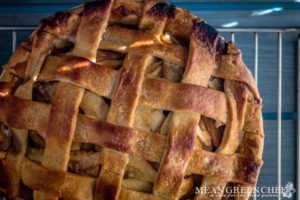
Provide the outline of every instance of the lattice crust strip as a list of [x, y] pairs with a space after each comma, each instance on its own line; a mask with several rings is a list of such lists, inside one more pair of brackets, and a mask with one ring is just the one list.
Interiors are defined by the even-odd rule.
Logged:
[[[256, 184], [262, 162], [263, 141], [264, 137], [261, 112], [262, 102], [257, 88], [250, 72], [242, 61], [241, 52], [232, 42], [226, 42], [215, 29], [186, 10], [152, 0], [140, 1], [105, 0], [89, 3], [42, 20], [37, 28], [28, 39], [19, 46], [3, 69], [0, 81], [0, 188], [8, 199], [19, 198], [32, 199], [148, 199], [221, 199], [224, 190], [229, 183], [237, 187], [246, 187], [250, 193], [235, 196], [238, 199], [248, 199], [252, 188]], [[217, 187], [218, 194], [209, 197], [206, 193], [195, 194], [195, 187], [206, 187], [212, 190]]]

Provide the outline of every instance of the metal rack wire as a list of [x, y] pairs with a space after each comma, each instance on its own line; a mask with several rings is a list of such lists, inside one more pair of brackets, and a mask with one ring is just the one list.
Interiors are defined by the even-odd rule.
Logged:
[[[234, 41], [236, 32], [244, 32], [253, 33], [254, 35], [254, 77], [257, 84], [258, 84], [258, 45], [259, 45], [258, 41], [259, 33], [278, 33], [277, 44], [277, 73], [278, 77], [277, 92], [277, 187], [280, 188], [282, 187], [282, 165], [281, 167], [282, 161], [282, 147], [281, 149], [282, 143], [282, 39], [283, 33], [290, 32], [300, 32], [300, 28], [269, 28], [271, 29], [263, 28], [219, 28], [218, 30], [221, 32], [230, 32], [231, 40]], [[300, 34], [298, 35], [297, 44], [298, 42], [297, 49], [297, 149], [297, 200], [300, 200], [300, 193], [299, 195], [300, 189], [300, 119], [299, 115], [300, 111]], [[281, 200], [281, 190], [279, 190], [278, 196], [278, 200]], [[256, 199], [256, 195], [254, 193], [254, 199]]]
[[[253, 41], [254, 49], [254, 77], [257, 84], [258, 84], [258, 58], [259, 42], [258, 38], [260, 33], [277, 33], [277, 73], [278, 77], [277, 92], [277, 184], [278, 188], [282, 188], [282, 171], [281, 160], [282, 150], [281, 146], [282, 142], [282, 38], [284, 33], [289, 32], [296, 32], [300, 33], [300, 28], [218, 28], [218, 32], [225, 32], [230, 33], [231, 39], [233, 42], [235, 39], [235, 34], [243, 32], [249, 33], [253, 33], [254, 37]], [[300, 111], [300, 34], [297, 40], [297, 78], [297, 199], [300, 200], [300, 137], [300, 119], [299, 115]], [[35, 27], [0, 27], [0, 31], [11, 31], [12, 35], [12, 50], [14, 53], [17, 43], [17, 31], [31, 31], [35, 29]], [[279, 189], [278, 200], [281, 200], [281, 191]], [[254, 193], [254, 199], [256, 199], [256, 195]]]

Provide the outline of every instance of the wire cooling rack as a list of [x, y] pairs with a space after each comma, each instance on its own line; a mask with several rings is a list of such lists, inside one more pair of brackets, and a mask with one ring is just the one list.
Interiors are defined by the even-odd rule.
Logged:
[[[282, 166], [281, 168], [282, 162], [282, 109], [282, 51], [283, 53], [282, 44], [282, 38], [284, 33], [291, 32], [300, 32], [300, 28], [284, 28], [278, 29], [274, 28], [270, 29], [262, 28], [219, 28], [218, 30], [221, 32], [230, 32], [231, 36], [231, 40], [234, 41], [235, 37], [235, 33], [244, 32], [253, 33], [254, 35], [253, 43], [254, 47], [254, 77], [258, 86], [258, 53], [259, 45], [258, 38], [260, 33], [277, 33], [277, 74], [278, 78], [277, 87], [277, 137], [277, 155], [277, 187], [280, 188], [282, 187]], [[297, 200], [300, 200], [300, 147], [300, 119], [299, 115], [300, 111], [300, 35], [298, 35], [297, 42], [297, 149], [296, 147], [297, 153]], [[281, 190], [279, 190], [278, 196], [278, 200], [281, 200]], [[254, 193], [254, 199], [256, 199], [256, 195]]]
[[[235, 35], [242, 32], [247, 33], [252, 33], [254, 37], [253, 36], [254, 56], [253, 61], [254, 71], [254, 77], [258, 86], [259, 80], [258, 81], [259, 56], [259, 35], [262, 33], [273, 33], [277, 34], [277, 79], [278, 77], [277, 86], [277, 120], [276, 118], [277, 126], [277, 133], [276, 137], [277, 141], [276, 146], [277, 154], [277, 175], [277, 187], [280, 188], [282, 187], [282, 52], [283, 54], [282, 42], [283, 34], [290, 32], [295, 32], [300, 33], [300, 29], [300, 28], [217, 28], [219, 32], [225, 32], [230, 33], [231, 41], [235, 41]], [[300, 119], [299, 115], [300, 111], [300, 34], [299, 34], [297, 40], [297, 149], [296, 147], [297, 155], [297, 192], [297, 200], [300, 200], [300, 135]], [[16, 51], [15, 50], [17, 45], [17, 35], [19, 31], [31, 31], [35, 29], [35, 27], [10, 27], [6, 26], [4, 27], [0, 27], [0, 31], [11, 31], [12, 37], [12, 44], [11, 42], [12, 52]], [[278, 196], [278, 200], [281, 200], [281, 190], [279, 190]], [[253, 198], [256, 199], [256, 195], [254, 193]]]

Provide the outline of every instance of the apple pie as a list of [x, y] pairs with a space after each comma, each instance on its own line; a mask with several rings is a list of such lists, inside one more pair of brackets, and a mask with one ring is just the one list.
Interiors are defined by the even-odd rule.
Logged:
[[[231, 197], [235, 199], [248, 199], [258, 179], [259, 172], [263, 164], [262, 157], [264, 137], [262, 115], [262, 101], [254, 79], [242, 59], [242, 51], [232, 42], [228, 42], [211, 26], [204, 20], [185, 10], [166, 3], [152, 0], [103, 0], [88, 3], [41, 20], [38, 26], [28, 39], [20, 44], [4, 67], [0, 80], [0, 191], [6, 199], [78, 199], [82, 200], [95, 199], [110, 200], [219, 199]], [[233, 187], [242, 192], [232, 195], [229, 189]]]

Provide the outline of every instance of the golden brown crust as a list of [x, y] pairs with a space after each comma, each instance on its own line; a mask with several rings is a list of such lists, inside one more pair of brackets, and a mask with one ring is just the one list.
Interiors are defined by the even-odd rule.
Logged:
[[[93, 199], [94, 195], [93, 190], [96, 181], [94, 178], [86, 177], [81, 176], [69, 173], [64, 173], [59, 171], [48, 169], [36, 164], [28, 159], [24, 159], [22, 167], [23, 177], [22, 177], [25, 183], [34, 189], [44, 191], [56, 196], [67, 199]], [[124, 189], [123, 188], [120, 195], [120, 199], [126, 200], [130, 195], [133, 199], [158, 200], [162, 198], [156, 197], [151, 196], [153, 195], [133, 191]]]
[[42, 103], [34, 102], [16, 97], [8, 96], [4, 98], [0, 98], [0, 117], [1, 121], [11, 127], [22, 129], [26, 129], [26, 128], [40, 131], [45, 132], [46, 126], [49, 116], [50, 110], [50, 106]]
[[[0, 189], [5, 188], [7, 198], [24, 197], [23, 183], [34, 190], [34, 199], [55, 199], [59, 198], [72, 199], [178, 199], [190, 192], [194, 185], [193, 174], [205, 176], [202, 181], [202, 185], [224, 187], [228, 181], [240, 187], [253, 187], [256, 183], [262, 163], [263, 140], [264, 138], [261, 111], [261, 100], [254, 79], [242, 60], [240, 50], [232, 43], [228, 43], [209, 25], [186, 10], [152, 0], [143, 1], [106, 0], [98, 2], [89, 3], [71, 10], [59, 13], [40, 22], [38, 29], [16, 51], [4, 68], [0, 81], [0, 121], [11, 127], [12, 141], [6, 155], [0, 164]], [[211, 122], [208, 133], [215, 130], [221, 125], [226, 125], [222, 142], [216, 152], [207, 151], [211, 142], [202, 143], [204, 131], [198, 127], [203, 123], [201, 115]], [[243, 138], [239, 141], [239, 133], [243, 131]], [[32, 151], [32, 145], [42, 149]], [[206, 135], [206, 140], [210, 140], [211, 136]], [[42, 163], [34, 163], [26, 158]], [[213, 79], [218, 81], [217, 87]], [[207, 198], [201, 195], [197, 198]]]
[[52, 34], [62, 39], [66, 38], [75, 31], [78, 26], [80, 21], [80, 17], [76, 14], [68, 12], [58, 12], [53, 16], [47, 17], [49, 18], [44, 19], [40, 22], [39, 33], [36, 34], [40, 34], [42, 32], [47, 32]]
[[[147, 159], [151, 161], [159, 162], [162, 155], [162, 151], [164, 147], [165, 137], [161, 135], [156, 135], [152, 133], [144, 132], [135, 130], [131, 130], [125, 127], [120, 127], [103, 122], [87, 117], [79, 115], [79, 120], [77, 123], [77, 128], [75, 132], [74, 141], [89, 143], [93, 142], [98, 145], [113, 149], [130, 153], [132, 152], [133, 154], [138, 156], [143, 155], [142, 158]], [[33, 119], [34, 113], [31, 114], [33, 115], [29, 115], [21, 121], [21, 119], [19, 123], [25, 124], [30, 120], [28, 119]], [[39, 109], [39, 113], [43, 113], [45, 110], [49, 110], [49, 106], [41, 107]], [[124, 148], [124, 144], [132, 144], [133, 146]], [[36, 120], [40, 123], [43, 123], [42, 118], [38, 119]], [[38, 131], [42, 132], [41, 133], [45, 132], [45, 128]], [[34, 125], [30, 129], [37, 129]], [[111, 141], [114, 143], [107, 143], [104, 141]], [[150, 142], [147, 145], [144, 141]], [[18, 122], [14, 123], [18, 126]], [[43, 105], [40, 103], [38, 103], [38, 105]], [[112, 146], [109, 144], [115, 144]], [[33, 123], [38, 125], [38, 123]], [[120, 138], [119, 140], [116, 138]], [[144, 139], [149, 138], [146, 140]]]
[[[218, 77], [225, 79], [244, 82], [249, 88], [255, 97], [259, 100], [260, 100], [260, 96], [254, 79], [251, 74], [250, 70], [247, 68], [242, 59], [242, 55], [240, 50], [233, 44], [235, 43], [230, 42], [227, 48], [230, 50], [226, 50], [228, 51], [226, 55], [222, 55], [222, 56], [217, 69], [214, 74], [217, 78]], [[231, 50], [229, 49], [234, 49], [234, 50], [229, 51]], [[233, 51], [235, 52], [230, 52]]]
[[[0, 78], [0, 81], [6, 82], [10, 82], [12, 81], [12, 77], [10, 74], [11, 68], [15, 66], [20, 64], [21, 63], [26, 63], [27, 60], [29, 56], [30, 52], [21, 46], [18, 46], [15, 51], [12, 55], [8, 61], [4, 66], [3, 64], [3, 70], [2, 74]], [[20, 68], [23, 70], [25, 70], [25, 68], [26, 67], [22, 66], [18, 68]]]
[[189, 164], [188, 171], [189, 171], [195, 174], [201, 174], [212, 177], [218, 177], [218, 179], [227, 182], [248, 183], [246, 184], [255, 185], [259, 172], [259, 170], [262, 165], [262, 160], [243, 156], [244, 155], [236, 154], [228, 155], [216, 154], [206, 151], [202, 150], [200, 151], [195, 151]]
[[99, 44], [102, 38], [102, 35], [105, 30], [110, 14], [112, 4], [112, 0], [106, 0], [101, 2], [92, 2], [85, 5], [79, 27], [76, 35], [75, 46], [73, 50], [73, 55], [81, 56], [93, 61], [96, 61], [96, 55]]
[[259, 135], [264, 136], [263, 129], [263, 122], [261, 113], [262, 107], [262, 105], [256, 102], [249, 102], [247, 105], [247, 112], [245, 116], [245, 120], [244, 131], [251, 132]]
[[[79, 109], [79, 105], [84, 93], [84, 89], [71, 84], [62, 82], [58, 84], [54, 97], [53, 104], [51, 107], [49, 121], [46, 132], [46, 144], [44, 157], [42, 165], [56, 170], [66, 171], [69, 159], [69, 154], [76, 126], [76, 120]], [[73, 55], [81, 56], [91, 60], [96, 61], [97, 50], [109, 17], [112, 2], [108, 0], [109, 1], [89, 3], [85, 5], [82, 18], [78, 30], [76, 37], [76, 44], [72, 52]], [[35, 192], [33, 196], [37, 199], [56, 199], [55, 196], [39, 192]], [[87, 30], [94, 34], [88, 37], [84, 29], [88, 24], [89, 30]], [[60, 23], [65, 23], [63, 17]], [[67, 18], [70, 16], [66, 13]]]
[[[237, 150], [239, 146], [240, 141], [240, 137], [239, 135], [242, 130], [244, 123], [244, 117], [246, 109], [248, 93], [247, 88], [243, 84], [239, 82], [234, 82], [227, 79], [224, 84], [224, 88], [228, 101], [228, 119], [224, 133], [222, 141], [220, 145], [215, 152], [222, 154], [229, 155], [234, 154]], [[227, 182], [220, 181], [220, 179], [215, 179], [211, 177], [204, 177], [201, 184], [201, 187], [206, 187], [213, 191], [217, 191], [212, 194], [212, 198], [217, 199], [221, 199], [225, 189]], [[203, 194], [198, 195], [196, 199], [201, 199], [205, 198], [206, 194], [202, 193]]]
[[51, 81], [56, 80], [68, 82], [72, 83], [90, 90], [99, 95], [106, 97], [111, 97], [118, 75], [117, 71], [102, 67], [84, 58], [78, 57], [69, 56], [63, 57], [54, 57], [50, 56], [45, 62], [45, 65], [38, 80], [45, 81]]
[[121, 191], [122, 180], [125, 172], [126, 165], [128, 164], [129, 160], [127, 155], [122, 153], [107, 149], [104, 149], [103, 154], [103, 164], [98, 178], [96, 182], [95, 193], [95, 198], [98, 199], [117, 199]]
[[[193, 22], [197, 17], [188, 11], [174, 6], [170, 6], [167, 11], [168, 19], [165, 29], [168, 33], [169, 32], [176, 37], [187, 40], [189, 38], [193, 24]], [[137, 24], [139, 19], [142, 15], [143, 3], [136, 1], [131, 1], [127, 2], [126, 0], [117, 0], [113, 8], [111, 22], [114, 23], [133, 24]]]
[[71, 175], [61, 171], [55, 170], [51, 170], [45, 167], [38, 165], [31, 161], [24, 159], [22, 166], [22, 179], [25, 184], [36, 190], [49, 193], [55, 196], [58, 196], [62, 198], [71, 199], [93, 199], [93, 188], [95, 184], [95, 180], [91, 178], [85, 177], [81, 177], [77, 175]]
[[[159, 109], [175, 111], [196, 112], [201, 113], [206, 116], [224, 122], [227, 120], [227, 115], [226, 96], [222, 93], [214, 90], [206, 89], [200, 86], [182, 83], [183, 84], [178, 84], [170, 83], [164, 80], [160, 80], [148, 78], [144, 81], [142, 97], [141, 95], [140, 99], [141, 105], [150, 106]], [[170, 91], [170, 94], [165, 92], [166, 91]]]
[[[151, 55], [129, 52], [125, 59], [119, 80], [116, 84], [112, 97], [112, 101], [107, 118], [108, 121], [117, 125], [132, 127], [134, 122], [135, 111], [137, 106], [143, 80], [147, 65], [151, 62], [152, 58]], [[128, 155], [124, 154], [116, 153], [107, 149], [107, 157], [103, 165], [105, 169], [100, 172], [96, 187], [96, 198], [103, 199], [118, 199], [120, 192], [121, 185], [126, 166], [128, 162]], [[153, 26], [148, 29], [152, 32], [160, 33], [163, 29], [164, 23]], [[142, 11], [147, 13], [149, 9], [151, 9], [157, 5], [152, 3], [151, 1], [147, 1]], [[143, 17], [139, 26], [143, 27], [147, 23], [147, 19]], [[113, 170], [119, 169], [117, 173]], [[152, 18], [153, 17], [149, 17], [148, 20]]]
[[[195, 113], [189, 113], [176, 111], [174, 112], [170, 123], [170, 127], [168, 136], [167, 147], [164, 154], [162, 165], [159, 170], [154, 187], [154, 192], [163, 197], [169, 199], [177, 199], [179, 195], [180, 189], [183, 183], [185, 173], [194, 148], [197, 127], [200, 119], [200, 115]], [[214, 49], [217, 38], [217, 33], [214, 28], [205, 23], [198, 21], [194, 23], [191, 38], [189, 51], [190, 51], [186, 69], [181, 82], [207, 87], [214, 63], [214, 54], [207, 49]], [[207, 44], [211, 44], [211, 46], [206, 46]], [[180, 123], [184, 120], [184, 124]]]
[[[140, 94], [141, 88], [141, 84], [144, 78], [143, 77], [146, 67], [152, 59], [148, 55], [144, 55], [136, 53], [129, 53], [125, 59], [125, 61], [123, 65], [123, 69], [120, 76], [118, 83], [116, 84], [115, 91], [112, 96], [113, 101], [115, 99], [117, 103], [112, 102], [110, 110], [108, 114], [108, 121], [113, 121], [117, 124], [124, 125], [133, 124], [134, 120], [135, 109], [137, 105]], [[110, 118], [115, 120], [109, 120]], [[126, 93], [123, 91], [127, 91]]]
[[[60, 191], [59, 197], [62, 197], [74, 199], [82, 199], [79, 197], [92, 198], [92, 191], [91, 189], [95, 183], [95, 179], [72, 174], [59, 172], [42, 167], [29, 160], [25, 159], [22, 165], [22, 177], [26, 184], [35, 189], [41, 188], [38, 190], [49, 192], [56, 195]], [[211, 173], [216, 173], [222, 177], [226, 180], [237, 181], [242, 181], [247, 180], [251, 183], [253, 176], [246, 175], [242, 172], [245, 171], [238, 168], [245, 166], [239, 166], [240, 162], [241, 163], [252, 163], [250, 168], [253, 168], [253, 161], [240, 156], [239, 157], [233, 156], [228, 156], [228, 159], [224, 158], [220, 159], [213, 158], [214, 162], [218, 162], [220, 165], [220, 170]], [[221, 167], [226, 167], [226, 162], [239, 165], [235, 168], [231, 168], [232, 171], [226, 169], [224, 172]], [[208, 168], [202, 167], [201, 173], [208, 174], [207, 172]], [[56, 178], [49, 179], [49, 175]], [[196, 163], [201, 165], [202, 162], [194, 162]], [[199, 158], [203, 158], [200, 154]], [[151, 196], [151, 198], [156, 198]], [[197, 160], [201, 161], [200, 159]], [[192, 167], [193, 170], [193, 164]], [[48, 179], [50, 180], [46, 181]], [[121, 194], [122, 197], [122, 191]]]
[[[264, 144], [263, 140], [264, 140], [263, 126], [262, 119], [262, 106], [259, 101], [253, 100], [247, 103], [247, 111], [245, 117], [245, 124], [244, 128], [245, 132], [243, 137], [241, 143], [239, 151], [243, 155], [258, 159], [262, 159], [262, 156]], [[243, 188], [247, 188], [248, 193], [243, 195], [238, 195], [234, 198], [241, 200], [242, 199], [249, 199], [251, 193], [253, 189], [254, 188], [243, 183], [240, 184], [234, 184], [238, 189]]]
[[[144, 82], [143, 87], [142, 95], [140, 98], [140, 103], [152, 107], [167, 110], [178, 110], [198, 112], [206, 116], [226, 122], [227, 114], [226, 98], [223, 93], [212, 90], [203, 89], [194, 85], [180, 84], [172, 84], [166, 81], [147, 78]], [[39, 78], [40, 81], [56, 80], [71, 82], [82, 87], [84, 87], [102, 96], [111, 98], [112, 91], [114, 87], [118, 74], [116, 71], [101, 67], [82, 58], [76, 58], [67, 56], [69, 57], [50, 57], [46, 60], [44, 68]], [[176, 98], [164, 92], [164, 91], [168, 91], [180, 98]], [[203, 101], [203, 98], [212, 100], [210, 101]]]
[[72, 85], [65, 83], [60, 83], [57, 87], [53, 102], [51, 108], [47, 127], [45, 140], [46, 142], [45, 154], [44, 156], [43, 165], [57, 170], [66, 170], [69, 158], [69, 153], [74, 135], [77, 118], [78, 108], [80, 101], [83, 95], [83, 90], [80, 88], [77, 89], [74, 85]]

